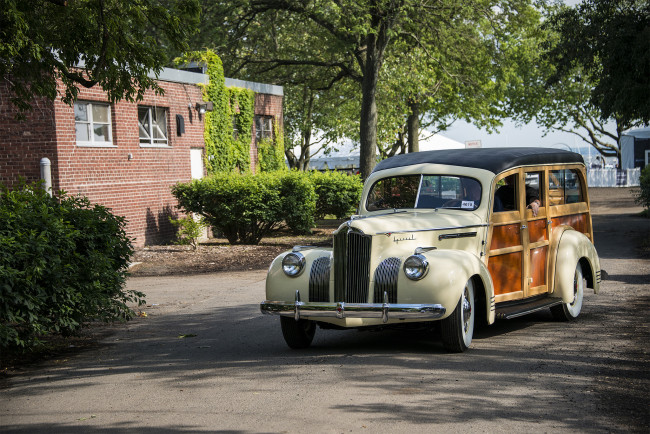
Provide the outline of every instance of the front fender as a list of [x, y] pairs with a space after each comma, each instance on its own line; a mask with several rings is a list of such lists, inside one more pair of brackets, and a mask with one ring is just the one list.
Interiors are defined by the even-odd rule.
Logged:
[[309, 282], [311, 266], [316, 259], [323, 257], [330, 258], [332, 253], [330, 249], [308, 249], [299, 251], [305, 256], [305, 265], [301, 273], [295, 277], [290, 277], [285, 274], [282, 269], [282, 258], [292, 251], [284, 252], [274, 259], [270, 266], [267, 276], [266, 283], [266, 300], [275, 300], [294, 301], [296, 292], [299, 291], [302, 300], [309, 300]]
[[[417, 281], [413, 281], [406, 277], [405, 273], [401, 270], [398, 279], [399, 296], [398, 301], [402, 303], [440, 303], [447, 309], [445, 317], [452, 314], [460, 298], [466, 283], [471, 278], [475, 278], [475, 291], [484, 291], [485, 299], [486, 318], [489, 324], [493, 323], [495, 319], [494, 296], [493, 285], [489, 272], [483, 262], [475, 255], [466, 251], [452, 250], [433, 250], [422, 254], [429, 260], [429, 270], [425, 277]], [[402, 258], [402, 263], [406, 258]]]
[[600, 276], [601, 272], [599, 260], [595, 247], [591, 242], [583, 233], [567, 228], [561, 234], [557, 247], [557, 253], [555, 257], [555, 274], [552, 292], [556, 297], [561, 297], [565, 303], [569, 303], [573, 301], [574, 297], [574, 291], [573, 287], [574, 279], [574, 274], [577, 264], [581, 263], [583, 274], [595, 293], [598, 293], [600, 286]]

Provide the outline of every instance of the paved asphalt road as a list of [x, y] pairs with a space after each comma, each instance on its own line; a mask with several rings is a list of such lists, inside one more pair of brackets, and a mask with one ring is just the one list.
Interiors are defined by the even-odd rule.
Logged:
[[264, 297], [265, 271], [176, 277], [131, 278], [127, 286], [147, 292], [147, 317], [107, 329], [100, 346], [17, 373], [0, 382], [0, 431], [22, 433], [42, 432], [97, 433], [136, 431], [141, 433], [230, 432], [595, 432], [628, 431], [649, 432], [649, 356], [650, 260], [638, 258], [637, 241], [650, 235], [650, 221], [631, 216], [640, 210], [632, 205], [623, 190], [601, 189], [592, 193], [596, 241], [603, 267], [609, 274], [598, 296], [587, 292], [580, 319], [571, 323], [556, 323], [548, 312], [499, 323], [477, 334], [470, 350], [463, 354], [446, 354], [436, 337], [422, 332], [319, 331], [311, 349], [293, 352], [284, 345], [277, 318], [260, 315], [258, 304]]

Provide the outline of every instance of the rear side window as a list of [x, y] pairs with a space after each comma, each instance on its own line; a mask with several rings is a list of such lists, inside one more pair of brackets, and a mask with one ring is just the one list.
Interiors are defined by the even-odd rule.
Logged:
[[551, 171], [549, 175], [549, 199], [552, 205], [558, 205], [582, 202], [584, 201], [583, 187], [577, 170], [564, 169]]

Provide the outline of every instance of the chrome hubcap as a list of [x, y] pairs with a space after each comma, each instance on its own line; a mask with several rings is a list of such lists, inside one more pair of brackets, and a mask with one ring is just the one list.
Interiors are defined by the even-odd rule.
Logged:
[[464, 329], [467, 333], [472, 312], [472, 307], [470, 302], [468, 298], [468, 293], [467, 289], [465, 289], [462, 306], [463, 306], [463, 313]]

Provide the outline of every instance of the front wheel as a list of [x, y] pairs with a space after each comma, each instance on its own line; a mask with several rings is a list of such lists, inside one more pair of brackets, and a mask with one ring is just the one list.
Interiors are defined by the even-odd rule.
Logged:
[[448, 317], [441, 321], [441, 334], [443, 345], [448, 352], [453, 352], [458, 353], [463, 352], [470, 346], [473, 335], [475, 316], [475, 299], [473, 283], [470, 279], [466, 284], [462, 295], [453, 313]]
[[551, 307], [551, 311], [555, 319], [562, 321], [568, 321], [576, 319], [580, 313], [583, 301], [583, 295], [585, 284], [582, 269], [578, 263], [574, 274], [573, 291], [573, 300], [569, 303], [564, 303]]
[[297, 321], [292, 317], [286, 317], [282, 316], [280, 319], [281, 327], [283, 336], [288, 346], [293, 349], [301, 349], [309, 347], [314, 337], [316, 329], [316, 323], [313, 321], [302, 319]]

